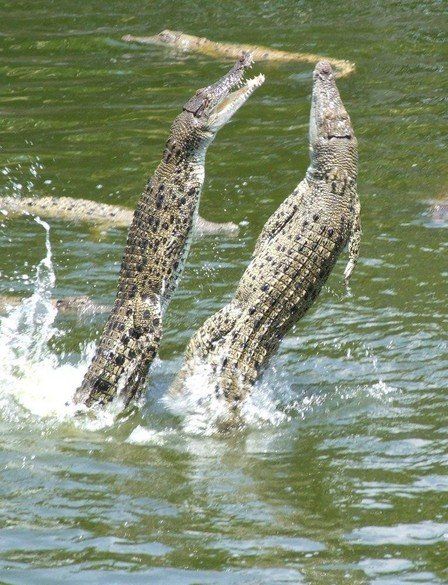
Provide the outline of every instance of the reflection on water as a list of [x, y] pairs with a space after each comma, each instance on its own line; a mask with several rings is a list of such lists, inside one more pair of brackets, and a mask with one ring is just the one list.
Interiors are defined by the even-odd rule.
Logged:
[[125, 233], [115, 229], [100, 237], [85, 226], [53, 220], [50, 228], [27, 217], [12, 220], [1, 215], [1, 294], [18, 294], [26, 300], [2, 319], [0, 331], [0, 515], [0, 581], [7, 583], [226, 583], [354, 583], [358, 584], [446, 583], [448, 530], [447, 431], [447, 241], [445, 224], [431, 217], [430, 203], [446, 190], [446, 133], [442, 122], [446, 107], [443, 2], [294, 2], [198, 3], [153, 3], [97, 0], [87, 4], [5, 1], [1, 7], [0, 68], [6, 81], [0, 92], [0, 195], [31, 196], [65, 195], [132, 207], [159, 159], [172, 119], [192, 92], [216, 78], [228, 65], [202, 56], [181, 54], [159, 47], [131, 46], [120, 41], [122, 34], [152, 34], [169, 27], [218, 40], [259, 44], [290, 51], [317, 52], [356, 62], [357, 74], [338, 83], [360, 143], [360, 181], [364, 234], [360, 263], [353, 276], [351, 296], [342, 288], [343, 259], [314, 309], [289, 335], [246, 409], [247, 428], [224, 435], [214, 432], [215, 407], [196, 388], [189, 401], [168, 402], [163, 398], [180, 364], [183, 348], [193, 331], [232, 294], [263, 223], [302, 177], [307, 165], [307, 135], [311, 74], [307, 65], [259, 66], [267, 81], [211, 146], [201, 212], [209, 220], [243, 222], [239, 238], [210, 237], [194, 243], [179, 291], [169, 309], [161, 355], [151, 374], [145, 404], [122, 417], [76, 415], [66, 404], [81, 379], [105, 315], [80, 322], [70, 315], [56, 314], [49, 297], [87, 294], [107, 305], [113, 298]]

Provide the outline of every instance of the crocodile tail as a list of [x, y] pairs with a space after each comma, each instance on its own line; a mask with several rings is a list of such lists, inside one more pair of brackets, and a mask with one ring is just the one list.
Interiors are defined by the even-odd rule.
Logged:
[[138, 394], [150, 366], [157, 354], [162, 333], [162, 311], [157, 299], [143, 300], [139, 297], [131, 299], [117, 299], [107, 322], [99, 345], [81, 386], [77, 391], [74, 399], [76, 403], [82, 403], [89, 407], [95, 404], [103, 405], [118, 397], [123, 401], [125, 406]]

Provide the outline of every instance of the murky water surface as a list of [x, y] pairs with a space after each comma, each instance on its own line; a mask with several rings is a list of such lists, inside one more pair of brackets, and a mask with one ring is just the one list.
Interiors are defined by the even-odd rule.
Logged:
[[65, 403], [81, 379], [105, 315], [81, 319], [56, 314], [49, 303], [50, 296], [89, 294], [102, 303], [111, 303], [126, 233], [118, 228], [100, 236], [86, 224], [39, 223], [30, 217], [1, 221], [1, 294], [23, 296], [26, 302], [3, 317], [0, 327], [0, 582], [10, 584], [87, 583], [108, 584], [373, 583], [448, 583], [447, 226], [429, 213], [429, 201], [448, 195], [446, 147], [447, 77], [446, 67], [447, 5], [442, 1], [349, 1], [191, 2], [3, 0], [0, 6], [0, 193], [19, 196], [63, 195], [134, 207], [147, 176], [156, 166], [172, 120], [190, 94], [224, 73], [227, 63], [196, 55], [180, 55], [166, 48], [130, 45], [119, 40], [123, 34], [152, 34], [168, 27], [221, 40], [257, 43], [287, 50], [316, 52], [357, 62], [357, 74], [338, 83], [360, 143], [360, 189], [364, 230], [361, 262], [354, 274], [351, 297], [343, 289], [341, 260], [313, 311], [288, 336], [248, 410], [246, 431], [220, 437], [202, 412], [175, 413], [162, 399], [180, 364], [183, 348], [195, 329], [230, 297], [264, 222], [303, 176], [308, 160], [306, 140], [312, 72], [305, 64], [255, 67], [268, 78], [210, 148], [201, 212], [207, 219], [242, 222], [239, 238], [210, 237], [194, 243], [178, 293], [169, 310], [160, 358], [151, 375], [144, 407], [112, 423], [112, 415], [75, 422]]

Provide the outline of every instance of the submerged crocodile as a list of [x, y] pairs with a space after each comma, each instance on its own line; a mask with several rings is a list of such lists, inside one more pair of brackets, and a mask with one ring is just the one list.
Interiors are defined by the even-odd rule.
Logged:
[[[59, 313], [68, 314], [76, 314], [80, 316], [105, 313], [111, 311], [111, 306], [97, 303], [95, 302], [87, 296], [82, 295], [80, 296], [69, 296], [50, 300], [51, 304], [57, 309]], [[22, 303], [24, 299], [18, 296], [4, 295], [0, 295], [0, 314], [3, 314], [17, 307]]]
[[[121, 38], [125, 41], [149, 44], [168, 45], [183, 51], [189, 51], [202, 53], [214, 58], [223, 57], [234, 59], [244, 51], [250, 52], [255, 61], [286, 62], [304, 62], [314, 65], [324, 57], [313, 53], [290, 52], [273, 49], [267, 47], [245, 44], [238, 44], [215, 42], [208, 39], [191, 35], [178, 31], [165, 30], [154, 36], [140, 36], [126, 35]], [[336, 74], [340, 77], [345, 77], [355, 72], [355, 64], [345, 60], [326, 58], [336, 69]]]
[[[102, 203], [84, 199], [77, 199], [69, 197], [61, 197], [21, 198], [6, 196], [8, 197], [0, 197], [0, 212], [6, 217], [17, 217], [24, 214], [38, 215], [43, 218], [66, 220], [72, 222], [83, 222], [93, 223], [98, 230], [105, 231], [111, 228], [130, 228], [134, 211], [120, 206]], [[229, 234], [234, 234], [238, 232], [238, 226], [232, 222], [218, 223], [205, 220], [201, 217], [197, 217], [194, 228], [196, 235], [216, 234], [220, 233]]]
[[341, 100], [330, 65], [327, 61], [322, 61], [315, 67], [310, 120], [310, 142], [311, 162], [305, 177], [266, 223], [258, 239], [252, 259], [240, 281], [233, 299], [217, 313], [208, 319], [192, 338], [186, 351], [185, 361], [172, 389], [172, 393], [185, 392], [187, 379], [198, 372], [208, 376], [207, 384], [218, 397], [224, 396], [229, 406], [229, 413], [236, 410], [266, 366], [270, 357], [276, 352], [282, 339], [289, 329], [307, 312], [318, 296], [345, 245], [349, 242], [349, 260], [344, 274], [347, 284], [357, 260], [361, 233], [359, 201], [357, 191], [357, 143], [348, 114]]
[[75, 397], [75, 402], [87, 405], [104, 404], [117, 397], [126, 404], [141, 391], [148, 370], [157, 353], [162, 333], [162, 320], [164, 312], [175, 289], [187, 255], [195, 216], [204, 179], [205, 155], [218, 130], [227, 123], [234, 114], [265, 79], [262, 75], [243, 82], [245, 70], [252, 62], [251, 57], [245, 53], [225, 76], [215, 83], [198, 91], [185, 105], [175, 120], [160, 163], [139, 200], [128, 235], [120, 272], [116, 299], [100, 340], [93, 360]]

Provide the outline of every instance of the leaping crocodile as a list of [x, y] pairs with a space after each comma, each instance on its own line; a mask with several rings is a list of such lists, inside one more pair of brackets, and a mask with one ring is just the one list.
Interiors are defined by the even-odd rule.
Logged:
[[[91, 223], [100, 231], [106, 231], [110, 228], [129, 228], [132, 221], [133, 211], [124, 207], [87, 200], [68, 197], [52, 197], [46, 196], [38, 198], [33, 197], [21, 198], [8, 196], [0, 198], [0, 212], [7, 218], [17, 217], [26, 214], [38, 215], [42, 218]], [[221, 233], [228, 234], [234, 234], [238, 232], [238, 227], [234, 222], [217, 223], [206, 220], [198, 216], [195, 223], [194, 230], [196, 235], [217, 234]]]
[[162, 333], [162, 317], [179, 279], [187, 254], [204, 178], [205, 155], [218, 130], [227, 123], [234, 114], [265, 79], [262, 75], [243, 82], [245, 70], [252, 62], [250, 55], [244, 54], [225, 76], [215, 83], [198, 91], [185, 105], [175, 120], [160, 163], [139, 200], [128, 235], [120, 272], [116, 300], [101, 337], [93, 360], [75, 397], [75, 402], [87, 405], [104, 404], [119, 396], [125, 405], [140, 392], [148, 370], [157, 353]]
[[229, 406], [229, 413], [236, 410], [260, 376], [288, 330], [307, 312], [318, 296], [345, 245], [349, 242], [349, 260], [344, 274], [347, 283], [358, 257], [361, 231], [359, 198], [357, 192], [357, 144], [350, 119], [341, 100], [329, 61], [322, 61], [315, 67], [310, 118], [310, 151], [311, 162], [304, 179], [265, 224], [256, 244], [252, 260], [241, 278], [234, 296], [230, 303], [208, 319], [193, 337], [187, 348], [184, 364], [172, 388], [173, 393], [185, 391], [185, 382], [192, 375], [201, 372], [209, 376], [208, 383], [218, 397], [224, 397]]
[[[156, 35], [150, 36], [134, 36], [129, 34], [122, 37], [123, 41], [148, 44], [167, 45], [182, 51], [190, 51], [205, 54], [214, 58], [221, 57], [235, 59], [244, 51], [250, 52], [255, 61], [284, 62], [304, 62], [314, 65], [324, 57], [320, 55], [310, 53], [290, 52], [273, 49], [267, 47], [245, 44], [224, 43], [212, 41], [206, 38], [186, 34], [180, 31], [173, 31], [166, 29]], [[345, 77], [355, 72], [355, 64], [346, 60], [326, 58], [335, 68], [339, 77]]]

